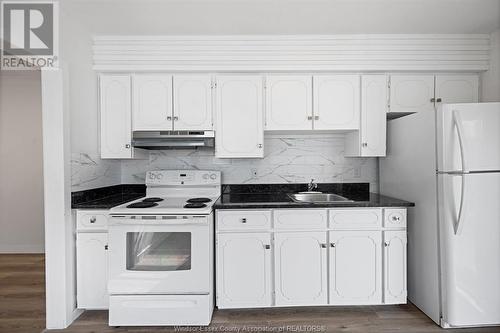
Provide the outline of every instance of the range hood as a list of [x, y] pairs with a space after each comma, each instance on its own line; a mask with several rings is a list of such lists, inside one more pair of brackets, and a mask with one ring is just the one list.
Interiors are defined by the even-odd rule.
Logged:
[[214, 131], [134, 131], [132, 138], [132, 146], [137, 148], [153, 150], [190, 148], [207, 147], [214, 147]]

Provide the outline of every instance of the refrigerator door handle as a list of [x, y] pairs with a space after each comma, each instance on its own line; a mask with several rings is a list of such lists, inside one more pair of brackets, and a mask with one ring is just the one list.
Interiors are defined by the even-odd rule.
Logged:
[[465, 204], [467, 199], [466, 196], [466, 191], [467, 175], [465, 174], [461, 174], [462, 181], [461, 184], [461, 189], [460, 202], [458, 216], [456, 223], [453, 225], [454, 229], [454, 234], [458, 236], [461, 232], [463, 227], [463, 221], [465, 213]]
[[464, 141], [464, 133], [462, 120], [460, 115], [458, 111], [453, 111], [453, 121], [457, 129], [458, 138], [459, 142], [461, 159], [462, 165], [462, 169], [463, 173], [467, 173], [469, 172], [467, 167], [468, 163], [467, 163], [465, 146]]

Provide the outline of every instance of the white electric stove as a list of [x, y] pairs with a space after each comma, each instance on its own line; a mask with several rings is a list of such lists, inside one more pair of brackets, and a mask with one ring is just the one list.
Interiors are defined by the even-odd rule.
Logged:
[[149, 171], [146, 176], [146, 197], [110, 209], [109, 246], [109, 281], [108, 290], [110, 295], [109, 322], [111, 326], [209, 325], [214, 305], [213, 286], [213, 219], [212, 206], [221, 193], [220, 172], [214, 171], [186, 170]]

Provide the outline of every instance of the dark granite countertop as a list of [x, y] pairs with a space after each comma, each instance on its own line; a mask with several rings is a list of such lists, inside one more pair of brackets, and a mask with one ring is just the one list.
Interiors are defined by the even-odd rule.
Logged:
[[108, 209], [145, 196], [145, 185], [138, 184], [123, 184], [121, 185], [111, 186], [76, 192], [72, 192], [72, 209]]
[[221, 196], [214, 205], [214, 209], [235, 209], [274, 208], [321, 208], [344, 207], [413, 207], [414, 203], [370, 192], [368, 183], [353, 183], [341, 184], [336, 183], [332, 184], [318, 184], [318, 191], [338, 194], [354, 201], [347, 201], [331, 203], [305, 203], [293, 201], [287, 194], [302, 191], [306, 188], [307, 184], [244, 185], [225, 185]]

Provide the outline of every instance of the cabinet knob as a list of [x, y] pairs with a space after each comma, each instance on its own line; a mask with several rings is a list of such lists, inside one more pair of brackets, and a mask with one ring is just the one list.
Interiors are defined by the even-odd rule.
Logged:
[[94, 216], [90, 218], [90, 223], [95, 223], [96, 221], [96, 217]]
[[128, 149], [132, 146], [130, 144], [126, 144], [125, 147], [127, 149]]
[[264, 146], [261, 144], [256, 145], [259, 147], [257, 148], [262, 148]]
[[443, 101], [442, 100], [441, 98], [437, 98], [436, 101], [437, 102], [439, 103]]
[[436, 99], [435, 98], [431, 98], [430, 101], [431, 103], [435, 103], [436, 101]]
[[105, 245], [104, 248], [106, 250], [108, 250], [108, 245]]
[[393, 216], [392, 219], [394, 221], [399, 221], [400, 219], [400, 217], [398, 216]]
[[384, 241], [384, 247], [388, 247], [390, 244], [390, 243], [386, 241], [385, 243]]
[[320, 248], [327, 248], [327, 244], [323, 243], [319, 245], [322, 247]]
[[173, 119], [174, 121], [178, 121], [179, 117], [178, 119], [178, 116], [174, 116]]
[[171, 116], [167, 116], [167, 120], [170, 120], [168, 121], [172, 120], [172, 117]]
[[362, 143], [362, 147], [367, 147], [368, 145], [368, 143], [364, 142], [366, 143]]
[[312, 120], [314, 118], [312, 116], [308, 116], [307, 118], [308, 120]]
[[319, 120], [319, 116], [315, 116], [314, 119], [315, 120]]
[[331, 243], [330, 245], [333, 249], [334, 247], [335, 249], [336, 245], [335, 243]]
[[247, 223], [247, 219], [246, 218], [242, 218], [241, 221], [243, 223]]
[[265, 249], [268, 250], [272, 247], [269, 245], [265, 245]]

